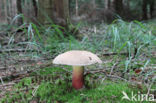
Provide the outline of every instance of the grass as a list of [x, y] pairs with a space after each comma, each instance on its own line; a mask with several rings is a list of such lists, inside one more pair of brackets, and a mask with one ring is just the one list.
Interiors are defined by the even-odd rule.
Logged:
[[[71, 85], [71, 75], [66, 73], [63, 69], [56, 67], [52, 67], [54, 68], [45, 68], [32, 74], [32, 76], [25, 78], [15, 85], [11, 95], [8, 94], [1, 102], [4, 103], [7, 101], [8, 103], [12, 103], [12, 101], [21, 102], [26, 103], [35, 100], [42, 103], [43, 101], [47, 103], [58, 103], [56, 102], [63, 103], [110, 103], [115, 101], [117, 103], [128, 103], [130, 102], [126, 100], [122, 100], [123, 95], [121, 91], [125, 91], [129, 96], [131, 96], [131, 92], [134, 91], [134, 93], [139, 93], [136, 91], [139, 91], [137, 87], [134, 88], [130, 87], [130, 84], [120, 81], [113, 82], [110, 80], [106, 80], [102, 82], [94, 82], [98, 84], [93, 84], [91, 83], [89, 84], [90, 88], [83, 89], [78, 91], [72, 88]], [[91, 77], [87, 76], [86, 82], [90, 82]], [[31, 89], [29, 89], [33, 87], [37, 87], [37, 89]], [[21, 89], [24, 89], [24, 91], [20, 93]], [[37, 74], [38, 76], [34, 75]], [[96, 78], [95, 80], [92, 81], [96, 81]], [[34, 95], [31, 94], [35, 93], [34, 94]]]
[[[149, 27], [149, 25], [145, 23], [142, 23], [138, 21], [130, 22], [130, 23], [122, 21], [123, 20], [117, 20], [119, 21], [114, 21], [114, 23], [110, 25], [100, 24], [100, 28], [101, 30], [95, 34], [94, 32], [87, 34], [83, 33], [80, 35], [84, 35], [82, 39], [80, 40], [75, 39], [73, 36], [70, 36], [65, 38], [61, 36], [63, 33], [59, 33], [59, 34], [55, 32], [55, 29], [46, 29], [44, 30], [50, 32], [45, 34], [49, 35], [46, 43], [45, 42], [45, 46], [46, 50], [49, 50], [54, 53], [56, 52], [58, 53], [70, 50], [76, 49], [83, 50], [87, 50], [91, 51], [95, 53], [97, 52], [100, 53], [107, 48], [110, 52], [119, 52], [117, 53], [124, 52], [128, 52], [129, 54], [129, 60], [130, 58], [130, 57], [135, 56], [135, 58], [138, 58], [140, 54], [144, 53], [142, 52], [150, 54], [152, 50], [156, 44], [155, 35], [153, 31], [154, 29], [154, 27]], [[148, 51], [143, 51], [146, 49], [148, 49]], [[71, 35], [70, 32], [69, 35]]]
[[[29, 42], [21, 42], [16, 45], [11, 41], [15, 39], [15, 36], [11, 36], [9, 42], [7, 46], [12, 48], [21, 44], [26, 44], [27, 49], [34, 48], [43, 52], [39, 53], [23, 54], [27, 57], [29, 56], [33, 58], [38, 58], [42, 55], [45, 55], [49, 57], [54, 57], [59, 54], [65, 51], [76, 49], [81, 50], [86, 50], [90, 51], [94, 53], [98, 53], [101, 59], [106, 63], [102, 64], [102, 68], [106, 67], [111, 68], [118, 60], [119, 62], [118, 66], [114, 70], [114, 72], [121, 72], [121, 74], [124, 74], [124, 80], [134, 76], [137, 78], [143, 76], [144, 79], [151, 76], [156, 74], [155, 70], [151, 69], [147, 72], [144, 71], [145, 68], [149, 67], [153, 68], [156, 63], [156, 59], [152, 54], [156, 49], [156, 38], [155, 31], [156, 25], [151, 22], [147, 23], [139, 22], [140, 21], [127, 22], [120, 20], [115, 20], [112, 24], [108, 25], [104, 24], [91, 25], [83, 26], [77, 25], [76, 28], [77, 29], [83, 30], [83, 27], [87, 27], [87, 29], [92, 31], [87, 31], [81, 32], [82, 38], [76, 38], [76, 36], [73, 36], [71, 30], [69, 31], [62, 27], [52, 24], [46, 26], [37, 26], [32, 23], [29, 24], [28, 29], [24, 28], [23, 30], [25, 33], [26, 38], [28, 38]], [[0, 102], [5, 103], [20, 103], [18, 102], [27, 103], [33, 101], [43, 102], [50, 103], [114, 103], [112, 102], [121, 103], [133, 103], [127, 100], [122, 100], [122, 91], [125, 91], [130, 97], [133, 90], [136, 95], [139, 91], [146, 94], [147, 90], [137, 88], [137, 86], [133, 87], [132, 85], [127, 82], [121, 81], [117, 79], [113, 80], [108, 78], [103, 81], [100, 77], [104, 78], [106, 75], [97, 73], [88, 75], [85, 77], [86, 83], [86, 88], [78, 91], [74, 90], [71, 85], [71, 74], [60, 67], [56, 67], [52, 66], [51, 68], [43, 68], [40, 70], [32, 73], [30, 76], [23, 79], [12, 88], [11, 92], [8, 92], [5, 96]], [[103, 58], [102, 54], [116, 51], [117, 55], [114, 56], [104, 57]], [[142, 68], [142, 73], [136, 74], [134, 70], [138, 68]], [[128, 53], [128, 56], [121, 56], [119, 53], [124, 52]], [[95, 26], [98, 28], [96, 33], [92, 30]], [[71, 72], [71, 68], [67, 66], [68, 70]], [[96, 68], [98, 69], [98, 66], [90, 66]], [[6, 57], [2, 53], [1, 57]], [[1, 44], [0, 48], [4, 48]], [[154, 88], [155, 83], [151, 88]], [[71, 29], [73, 25], [70, 25]], [[110, 60], [112, 62], [107, 62]], [[13, 54], [9, 57], [13, 56]], [[110, 70], [107, 71], [110, 72]]]

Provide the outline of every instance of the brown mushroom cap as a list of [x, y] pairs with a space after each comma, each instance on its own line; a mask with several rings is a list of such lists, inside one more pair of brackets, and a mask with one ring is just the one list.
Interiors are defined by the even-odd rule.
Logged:
[[77, 66], [82, 66], [89, 65], [97, 63], [102, 63], [102, 61], [94, 54], [88, 51], [74, 50], [70, 51], [69, 51], [59, 55], [53, 60], [53, 63], [56, 64], [68, 65]]

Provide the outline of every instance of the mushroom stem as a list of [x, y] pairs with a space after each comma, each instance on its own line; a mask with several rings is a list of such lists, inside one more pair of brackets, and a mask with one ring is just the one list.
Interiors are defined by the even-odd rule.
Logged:
[[84, 83], [84, 78], [83, 77], [84, 71], [84, 67], [82, 66], [73, 66], [73, 70], [72, 79], [72, 85], [75, 89], [79, 89], [83, 87]]

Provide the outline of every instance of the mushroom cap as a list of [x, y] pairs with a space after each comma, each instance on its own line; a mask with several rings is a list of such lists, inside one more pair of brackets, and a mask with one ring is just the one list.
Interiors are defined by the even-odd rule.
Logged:
[[82, 66], [89, 65], [97, 63], [102, 63], [102, 62], [99, 57], [98, 57], [94, 54], [88, 51], [74, 50], [70, 50], [72, 51], [68, 51], [57, 56], [53, 61], [54, 64], [70, 65], [75, 66]]

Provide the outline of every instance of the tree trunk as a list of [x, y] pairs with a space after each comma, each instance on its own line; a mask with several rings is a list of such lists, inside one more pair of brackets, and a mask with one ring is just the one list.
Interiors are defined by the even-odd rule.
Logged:
[[6, 12], [5, 8], [4, 8], [6, 4], [5, 4], [3, 0], [0, 0], [0, 22], [5, 24], [6, 22], [7, 24], [6, 20], [6, 16], [5, 13], [6, 15], [5, 10]]
[[53, 0], [43, 0], [45, 1], [41, 0], [38, 0], [39, 7], [38, 8], [38, 16], [37, 14], [39, 22], [42, 24], [47, 24], [51, 23], [53, 15]]
[[154, 10], [155, 0], [151, 0], [150, 5], [150, 15], [151, 19], [154, 17], [153, 12], [154, 14]]
[[146, 9], [147, 5], [147, 0], [143, 0], [142, 10], [143, 12], [143, 20], [147, 20], [147, 7]]
[[55, 16], [56, 19], [56, 23], [62, 26], [66, 27], [67, 26], [67, 22], [70, 21], [69, 18], [69, 0], [53, 0], [55, 1], [54, 5], [55, 3], [54, 7], [55, 5], [54, 9], [55, 7], [56, 17]]
[[5, 19], [7, 22], [8, 23], [9, 23], [8, 18], [7, 20], [8, 14], [7, 5], [7, 1], [5, 0], [3, 0], [4, 4], [4, 7]]
[[108, 9], [108, 4], [109, 0], [105, 0], [105, 1], [104, 5], [105, 3], [104, 8], [107, 9]]
[[108, 0], [108, 8], [111, 8], [111, 0]]
[[123, 0], [114, 0], [114, 4], [113, 2], [114, 6], [114, 8], [115, 12], [119, 15], [122, 15], [123, 9]]
[[130, 9], [130, 0], [127, 0], [126, 5], [128, 9], [129, 11]]
[[55, 0], [55, 4], [56, 12], [58, 18], [63, 19], [64, 17], [64, 6], [63, 1], [65, 0]]
[[91, 2], [93, 6], [93, 10], [96, 9], [96, 4], [95, 0], [92, 0]]
[[[22, 14], [22, 1], [21, 0], [17, 0], [17, 12], [18, 14]], [[18, 25], [22, 25], [23, 23], [22, 17], [18, 18]]]
[[155, 0], [143, 0], [142, 8], [143, 16], [142, 15], [143, 20], [147, 20], [148, 18], [148, 7], [149, 5], [149, 9], [150, 11], [149, 10], [150, 15], [149, 13], [150, 18], [153, 18], [154, 6], [154, 4]]
[[50, 22], [51, 20], [55, 23], [62, 26], [66, 26], [67, 24], [67, 20], [69, 20], [69, 1], [67, 0], [44, 0], [44, 3], [43, 0], [38, 0], [39, 7], [37, 8], [39, 8], [38, 11], [39, 11], [38, 13], [38, 17], [39, 21], [43, 24], [48, 24], [52, 22]]
[[76, 0], [76, 9], [75, 7], [76, 11], [76, 16], [78, 16], [79, 15], [78, 10], [78, 0]]
[[37, 17], [38, 7], [37, 9], [37, 4], [36, 0], [32, 0], [34, 10], [35, 14], [35, 17]]

